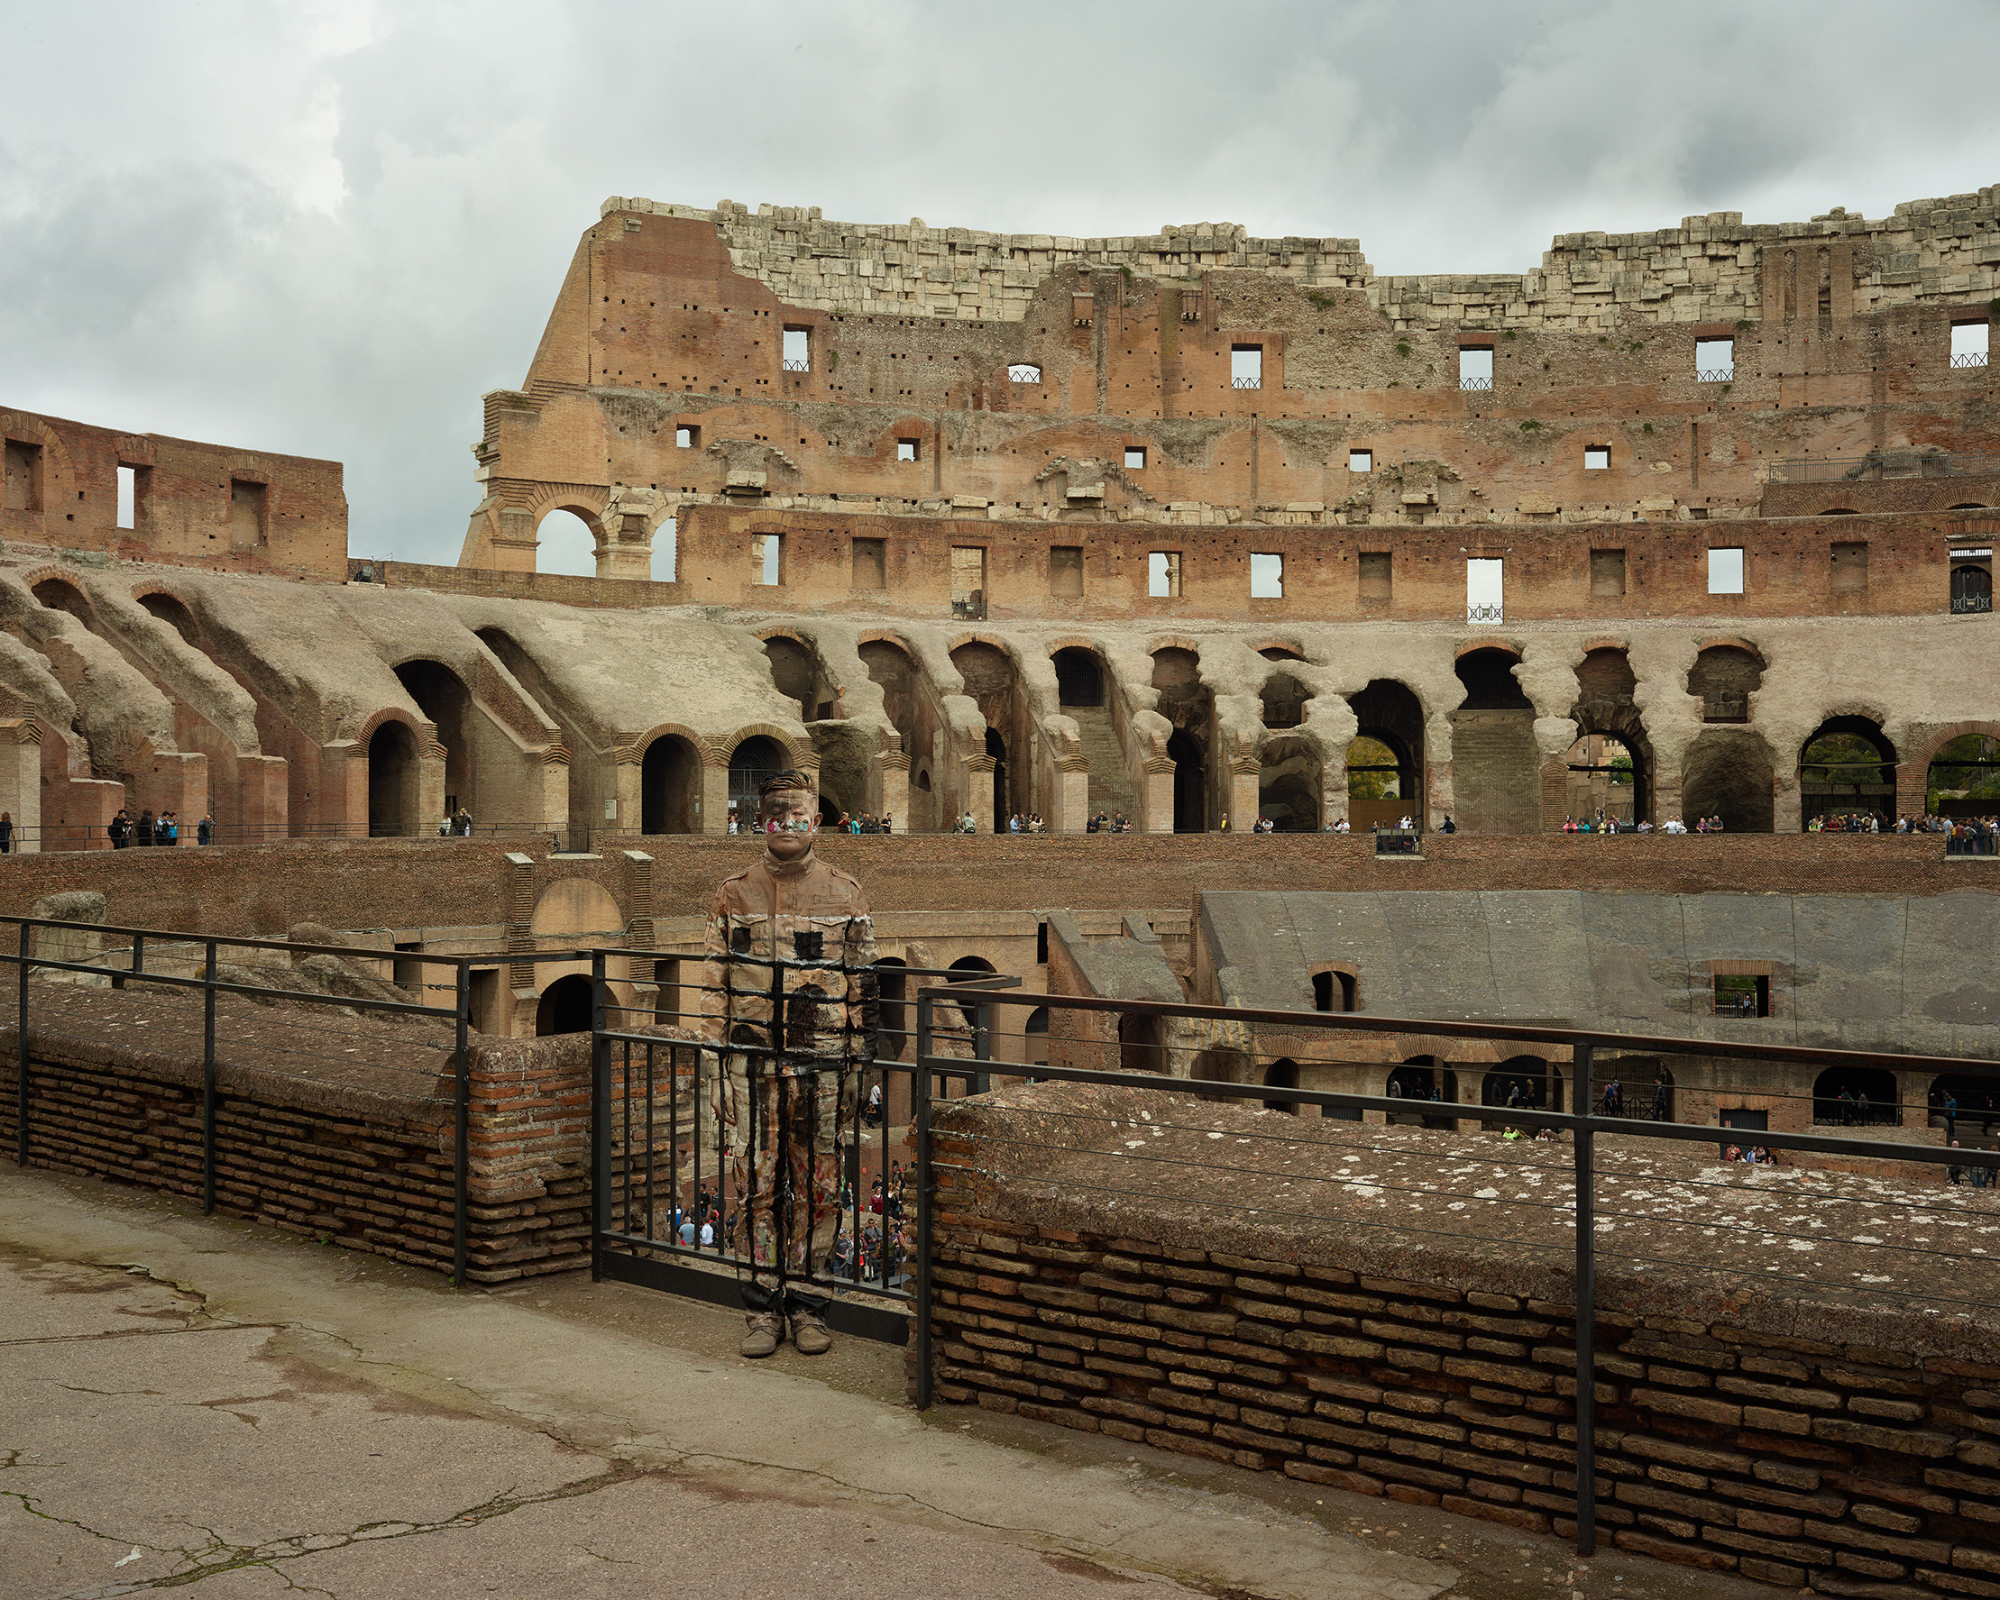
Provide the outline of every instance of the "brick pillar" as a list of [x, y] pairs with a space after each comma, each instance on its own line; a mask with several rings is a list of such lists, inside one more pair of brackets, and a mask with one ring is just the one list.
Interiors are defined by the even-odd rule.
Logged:
[[642, 514], [624, 513], [607, 519], [597, 536], [596, 557], [596, 576], [601, 579], [628, 579], [649, 581], [651, 577], [651, 535], [646, 525], [648, 519]]
[[367, 837], [369, 817], [369, 773], [368, 746], [352, 741], [339, 741], [323, 746], [320, 823], [322, 834]]
[[545, 748], [539, 759], [539, 794], [532, 799], [529, 820], [532, 825], [544, 831], [555, 832], [566, 830], [569, 824], [569, 777], [570, 753], [560, 743]]
[[[1042, 819], [1049, 832], [1081, 832], [1086, 824], [1089, 812], [1089, 774], [1087, 757], [1077, 755], [1058, 758], [1055, 764], [1055, 781], [1050, 813]], [[1136, 828], [1141, 826], [1138, 819], [1130, 819]]]
[[1802, 797], [1798, 772], [1794, 769], [1774, 773], [1774, 832], [1778, 834], [1799, 833], [1802, 821]]
[[1176, 763], [1165, 755], [1147, 758], [1143, 766], [1144, 784], [1139, 796], [1142, 812], [1136, 824], [1142, 831], [1155, 834], [1171, 834], [1174, 830], [1174, 777]]
[[[23, 853], [39, 853], [42, 848], [41, 829], [41, 745], [44, 733], [40, 723], [31, 718], [0, 720], [0, 811], [9, 812], [14, 825], [13, 850]], [[76, 848], [71, 844], [52, 839], [53, 848]]]
[[[729, 781], [727, 752], [709, 748], [703, 751], [700, 780], [701, 784], [700, 810], [697, 832], [710, 835], [727, 834]], [[742, 820], [747, 829], [752, 819], [745, 816]]]
[[877, 816], [888, 815], [897, 831], [908, 831], [910, 819], [910, 784], [911, 758], [899, 751], [886, 751], [878, 759], [878, 780], [875, 810]]
[[1548, 832], [1559, 830], [1566, 812], [1565, 801], [1568, 773], [1567, 761], [1564, 755], [1550, 755], [1543, 758], [1539, 772], [1539, 831]]
[[447, 753], [444, 746], [433, 737], [424, 741], [418, 769], [418, 792], [413, 830], [419, 836], [434, 833], [445, 810]]
[[1228, 810], [1232, 830], [1236, 832], [1249, 831], [1260, 813], [1261, 760], [1253, 754], [1234, 757], [1230, 771]]
[[237, 761], [237, 823], [246, 839], [273, 839], [286, 837], [289, 832], [289, 764], [284, 758], [265, 756], [238, 756]]

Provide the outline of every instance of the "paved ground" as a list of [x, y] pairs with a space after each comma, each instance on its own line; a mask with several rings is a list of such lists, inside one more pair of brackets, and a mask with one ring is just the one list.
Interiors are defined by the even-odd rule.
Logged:
[[454, 1293], [433, 1276], [240, 1224], [205, 1221], [174, 1200], [0, 1165], [0, 1600], [119, 1595], [190, 1586], [200, 1600], [260, 1600], [293, 1591], [357, 1600], [471, 1596], [810, 1595], [815, 1600], [987, 1597], [1325, 1597], [1329, 1600], [1681, 1600], [1772, 1592], [1615, 1556], [1580, 1564], [1560, 1544], [1101, 1440], [942, 1407], [920, 1417], [902, 1403], [901, 1353], [845, 1340], [830, 1357], [747, 1364], [733, 1354], [741, 1320], [717, 1309], [572, 1277], [495, 1293]]

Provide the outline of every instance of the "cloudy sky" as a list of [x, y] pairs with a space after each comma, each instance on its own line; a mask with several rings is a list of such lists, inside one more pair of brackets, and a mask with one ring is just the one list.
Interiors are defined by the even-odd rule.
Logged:
[[606, 194], [819, 205], [828, 217], [1090, 235], [1151, 232], [1166, 222], [1240, 220], [1254, 233], [1355, 235], [1381, 272], [1523, 270], [1561, 230], [1651, 228], [1723, 208], [1757, 221], [1800, 220], [1839, 204], [1877, 217], [1901, 201], [2000, 182], [1999, 5], [1963, 3], [1492, 4], [1357, 0], [1120, 4], [887, 0], [810, 4], [210, 0], [0, 3], [0, 403], [116, 426], [344, 460], [353, 553], [452, 562], [476, 497], [470, 474], [482, 391], [520, 383], [568, 259]]

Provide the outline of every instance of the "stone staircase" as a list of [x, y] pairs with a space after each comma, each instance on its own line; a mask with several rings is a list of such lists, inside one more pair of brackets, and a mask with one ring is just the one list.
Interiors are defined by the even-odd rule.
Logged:
[[1123, 752], [1113, 726], [1112, 713], [1108, 707], [1062, 707], [1063, 714], [1074, 718], [1079, 730], [1081, 749], [1089, 764], [1088, 799], [1090, 815], [1122, 813], [1136, 823], [1136, 803]]

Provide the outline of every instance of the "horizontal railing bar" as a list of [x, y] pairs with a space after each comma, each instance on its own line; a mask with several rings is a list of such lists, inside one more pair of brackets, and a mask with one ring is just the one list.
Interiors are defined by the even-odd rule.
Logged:
[[[1174, 1016], [1200, 1020], [1260, 1022], [1304, 1030], [1421, 1034], [1466, 1039], [1500, 1039], [1573, 1045], [1585, 1044], [1653, 1053], [1783, 1061], [1821, 1061], [1836, 1065], [1873, 1065], [1932, 1072], [1963, 1072], [1969, 1067], [2000, 1067], [2000, 1062], [1974, 1057], [1939, 1057], [1802, 1046], [1723, 1042], [1496, 1022], [1492, 1023], [1390, 1017], [1367, 1013], [1317, 1012], [1119, 999], [1018, 990], [993, 992], [993, 1004], [1064, 1010], [1091, 1010], [1143, 1016]], [[924, 987], [913, 1000], [929, 993], [949, 994], [944, 987]]]
[[456, 1007], [433, 1007], [420, 1004], [371, 1000], [351, 996], [329, 995], [270, 986], [245, 985], [197, 977], [186, 977], [151, 971], [127, 972], [91, 964], [17, 955], [0, 950], [0, 963], [34, 970], [53, 969], [106, 977], [117, 976], [127, 985], [143, 983], [200, 990], [212, 987], [218, 992], [260, 996], [395, 1014], [413, 1014], [456, 1020]]
[[[172, 944], [201, 945], [210, 942], [234, 948], [249, 948], [338, 955], [451, 966], [478, 964], [520, 964], [556, 961], [587, 961], [590, 953], [576, 950], [544, 952], [506, 951], [458, 954], [316, 944], [261, 938], [22, 917], [0, 914], [0, 925], [115, 934]], [[617, 954], [643, 953], [620, 949]], [[113, 947], [111, 954], [126, 947]]]

